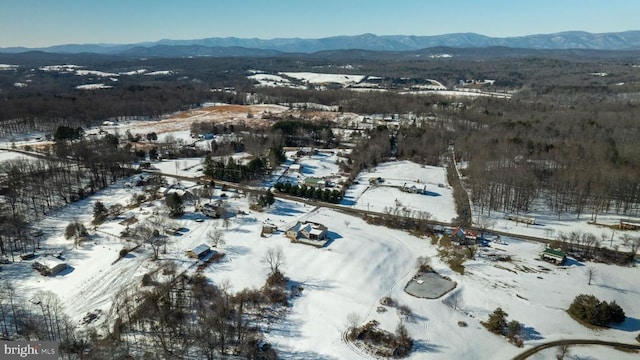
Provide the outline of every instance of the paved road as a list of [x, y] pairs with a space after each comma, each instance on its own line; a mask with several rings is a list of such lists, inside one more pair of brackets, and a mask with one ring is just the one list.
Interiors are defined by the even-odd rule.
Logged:
[[539, 345], [532, 348], [520, 354], [513, 359], [516, 360], [524, 360], [528, 358], [536, 353], [545, 349], [557, 346], [566, 345], [596, 345], [605, 346], [627, 350], [635, 350], [636, 352], [640, 351], [640, 345], [606, 341], [599, 340], [577, 339], [569, 339], [563, 340], [554, 341]]

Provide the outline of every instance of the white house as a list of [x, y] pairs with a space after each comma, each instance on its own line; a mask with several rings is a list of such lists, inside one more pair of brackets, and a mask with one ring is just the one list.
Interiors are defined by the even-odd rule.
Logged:
[[293, 241], [307, 243], [315, 245], [323, 246], [328, 239], [327, 236], [327, 232], [328, 228], [321, 224], [307, 221], [303, 222], [298, 221], [297, 223], [286, 231], [286, 236], [293, 240]]

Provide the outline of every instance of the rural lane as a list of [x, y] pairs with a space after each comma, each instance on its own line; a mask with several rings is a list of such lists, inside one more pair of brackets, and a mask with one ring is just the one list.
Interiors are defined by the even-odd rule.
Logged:
[[520, 354], [513, 358], [513, 360], [524, 360], [528, 358], [536, 353], [545, 349], [557, 346], [568, 345], [596, 345], [605, 346], [627, 350], [631, 350], [640, 351], [640, 345], [616, 342], [598, 340], [578, 339], [567, 339], [563, 340], [559, 340], [546, 343], [538, 345]]

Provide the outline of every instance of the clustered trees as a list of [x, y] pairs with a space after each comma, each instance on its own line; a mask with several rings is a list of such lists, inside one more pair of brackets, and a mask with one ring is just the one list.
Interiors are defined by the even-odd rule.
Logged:
[[228, 282], [217, 286], [212, 284], [200, 274], [190, 276], [185, 273], [178, 274], [172, 267], [163, 269], [162, 273], [170, 278], [164, 282], [155, 280], [149, 275], [144, 289], [126, 288], [116, 295], [114, 307], [116, 320], [111, 335], [102, 343], [95, 343], [91, 350], [97, 354], [105, 352], [119, 358], [126, 355], [142, 338], [148, 355], [154, 358], [175, 358], [187, 354], [200, 358], [217, 359], [230, 355], [253, 359], [277, 359], [276, 353], [272, 348], [262, 346], [263, 338], [262, 332], [268, 329], [274, 320], [283, 316], [290, 296], [286, 279], [281, 271], [284, 261], [284, 255], [281, 248], [270, 248], [262, 260], [270, 271], [264, 287], [259, 290], [244, 289], [232, 295]]
[[506, 336], [509, 340], [511, 342], [520, 347], [523, 345], [523, 341], [520, 337], [522, 330], [522, 326], [517, 320], [513, 320], [508, 323], [506, 319], [508, 315], [504, 310], [498, 307], [490, 315], [487, 321], [482, 323], [489, 331], [495, 334]]
[[581, 294], [576, 297], [568, 309], [568, 313], [577, 320], [591, 325], [602, 326], [608, 326], [612, 324], [618, 324], [624, 322], [626, 318], [626, 316], [622, 308], [614, 301], [610, 303], [600, 300], [592, 295]]
[[348, 320], [350, 324], [347, 333], [347, 339], [354, 342], [357, 345], [362, 345], [363, 350], [367, 351], [378, 357], [388, 357], [401, 358], [407, 356], [412, 350], [414, 341], [409, 334], [403, 322], [400, 320], [394, 333], [379, 328], [379, 324], [376, 320], [372, 320], [361, 326], [357, 326], [358, 317], [350, 314]]
[[323, 188], [311, 186], [307, 186], [306, 184], [294, 185], [288, 182], [283, 183], [279, 182], [274, 185], [275, 189], [283, 193], [295, 196], [335, 203], [339, 203], [343, 196], [341, 192], [336, 189]]
[[280, 133], [284, 136], [285, 146], [316, 146], [320, 145], [324, 147], [331, 147], [333, 142], [335, 141], [333, 132], [331, 128], [332, 124], [329, 120], [319, 121], [313, 121], [305, 118], [297, 119], [291, 118], [285, 120], [279, 121], [272, 125], [271, 131]]
[[205, 158], [203, 172], [206, 175], [218, 180], [233, 182], [249, 181], [258, 179], [265, 175], [266, 167], [266, 160], [260, 157], [256, 157], [248, 162], [246, 165], [238, 163], [233, 157], [229, 157], [226, 163], [220, 160], [214, 160], [211, 156], [207, 155]]
[[172, 192], [167, 194], [165, 198], [165, 202], [169, 210], [169, 216], [175, 218], [180, 216], [184, 214], [184, 206], [182, 197], [176, 192]]
[[600, 237], [588, 232], [572, 231], [568, 233], [560, 232], [555, 240], [551, 243], [551, 247], [555, 248], [559, 248], [567, 252], [571, 252], [584, 259], [598, 259], [604, 261], [622, 264], [626, 264], [634, 261], [637, 252], [640, 247], [640, 237], [634, 237], [624, 233], [620, 238], [623, 245], [628, 247], [629, 251], [626, 255], [618, 251], [620, 246], [616, 244], [610, 249], [602, 246], [602, 244], [614, 240], [603, 233]]

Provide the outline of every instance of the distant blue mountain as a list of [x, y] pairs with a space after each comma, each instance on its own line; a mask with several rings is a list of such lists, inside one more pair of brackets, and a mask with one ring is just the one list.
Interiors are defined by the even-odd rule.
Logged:
[[165, 39], [158, 41], [133, 44], [76, 44], [60, 45], [42, 48], [26, 48], [22, 47], [0, 48], [0, 52], [9, 53], [16, 53], [36, 50], [55, 53], [90, 53], [143, 56], [222, 56], [266, 56], [281, 53], [312, 53], [321, 51], [355, 49], [375, 51], [410, 51], [441, 46], [459, 48], [505, 47], [527, 49], [582, 49], [605, 50], [640, 50], [640, 31], [632, 31], [613, 33], [593, 33], [572, 31], [558, 33], [499, 38], [486, 36], [474, 33], [460, 33], [432, 36], [379, 35], [367, 34], [352, 36], [339, 36], [316, 39], [286, 38], [264, 39], [253, 38], [219, 37], [191, 40], [171, 40]]

